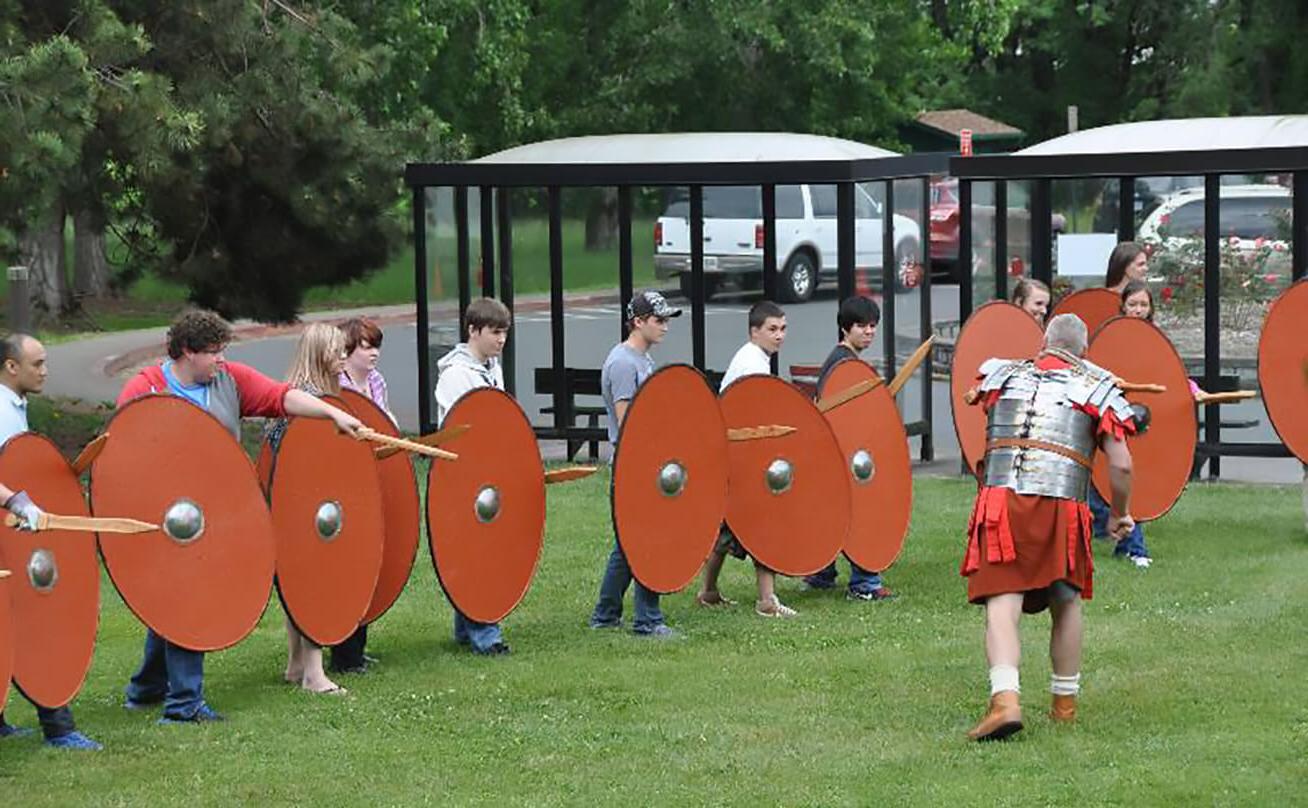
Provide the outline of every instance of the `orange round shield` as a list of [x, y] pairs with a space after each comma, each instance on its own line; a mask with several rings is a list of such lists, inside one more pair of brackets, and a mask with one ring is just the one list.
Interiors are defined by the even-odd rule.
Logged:
[[[398, 452], [378, 461], [377, 468], [380, 481], [385, 530], [382, 562], [375, 591], [363, 622], [370, 623], [376, 620], [395, 603], [408, 581], [416, 555], [420, 532], [421, 506], [413, 463], [408, 453]], [[351, 411], [367, 426], [380, 433], [394, 437], [402, 437], [399, 430], [384, 411], [367, 397], [352, 390], [343, 390], [341, 396]]]
[[[91, 662], [98, 625], [100, 580], [94, 533], [55, 530], [26, 533], [0, 524], [0, 567], [12, 570], [9, 585], [14, 634], [13, 681], [30, 701], [53, 709], [69, 703], [81, 688]], [[8, 481], [11, 487], [24, 489], [38, 506], [51, 513], [75, 516], [90, 516], [77, 476], [57, 448], [47, 438], [30, 432], [16, 435], [0, 447], [0, 480]]]
[[[1093, 337], [1085, 358], [1130, 382], [1160, 384], [1167, 388], [1165, 393], [1127, 393], [1128, 400], [1149, 407], [1151, 418], [1149, 428], [1144, 434], [1130, 438], [1129, 443], [1133, 461], [1131, 506], [1132, 516], [1139, 521], [1148, 521], [1163, 516], [1178, 499], [1189, 480], [1197, 438], [1197, 419], [1194, 401], [1185, 367], [1174, 347], [1164, 334], [1150, 322], [1139, 318], [1119, 317], [1106, 322]], [[1105, 499], [1111, 501], [1106, 458], [1098, 452], [1094, 472], [1094, 486]]]
[[[305, 637], [321, 645], [337, 644], [349, 637], [364, 619], [375, 592], [383, 556], [384, 517], [380, 482], [372, 445], [339, 433], [332, 422], [323, 419], [291, 418], [274, 459], [269, 499], [276, 536], [276, 587], [290, 619]], [[339, 398], [324, 398], [335, 406], [346, 408]]]
[[795, 427], [797, 431], [778, 437], [729, 442], [729, 483], [726, 522], [756, 562], [785, 575], [808, 575], [826, 567], [845, 545], [851, 522], [850, 489], [843, 455], [832, 429], [811, 400], [788, 382], [772, 376], [747, 376], [732, 383], [721, 395], [720, 402], [727, 428], [779, 425]]
[[698, 370], [684, 365], [673, 365], [660, 369], [642, 385], [625, 414], [613, 465], [612, 510], [616, 533], [635, 578], [652, 591], [667, 593], [678, 591], [695, 577], [713, 547], [726, 512], [728, 492], [728, 450], [725, 425], [716, 395]]
[[1270, 420], [1286, 447], [1303, 462], [1308, 463], [1308, 340], [1304, 336], [1304, 323], [1308, 321], [1308, 282], [1301, 280], [1288, 288], [1274, 301], [1265, 320], [1259, 344], [1258, 361], [1258, 374], [1262, 397]]
[[13, 670], [14, 654], [14, 629], [11, 605], [11, 593], [15, 585], [12, 581], [12, 575], [18, 574], [18, 571], [11, 571], [11, 578], [0, 578], [0, 712], [3, 712], [7, 702]]
[[[912, 504], [912, 473], [907, 434], [893, 397], [884, 383], [824, 413], [842, 450], [851, 497], [852, 523], [844, 548], [845, 557], [863, 569], [881, 571], [889, 567], [901, 552], [910, 520]], [[830, 395], [865, 381], [880, 381], [875, 371], [864, 362], [851, 360], [838, 363], [825, 380], [821, 395]]]
[[528, 590], [541, 554], [545, 522], [545, 492], [544, 471], [532, 426], [516, 401], [502, 390], [483, 388], [464, 394], [448, 412], [442, 426], [466, 425], [469, 429], [458, 441], [456, 461], [434, 460], [430, 465], [426, 514], [431, 553], [440, 584], [455, 608], [474, 622], [497, 623], [517, 606]]
[[213, 651], [234, 645], [254, 629], [267, 603], [273, 577], [275, 545], [272, 523], [251, 462], [232, 435], [215, 418], [188, 401], [168, 394], [138, 398], [118, 411], [108, 425], [113, 434], [92, 467], [91, 498], [93, 512], [107, 517], [128, 517], [161, 525], [161, 531], [139, 534], [101, 534], [99, 544], [109, 575], [128, 606], [146, 625], [174, 644], [197, 651]]
[[1034, 357], [1043, 345], [1043, 332], [1038, 322], [1016, 305], [1003, 301], [992, 301], [975, 310], [961, 329], [955, 344], [951, 373], [951, 399], [955, 429], [964, 463], [975, 474], [985, 453], [987, 416], [982, 407], [966, 404], [964, 396], [979, 384], [978, 371], [981, 364], [989, 358], [1024, 359]]
[[255, 465], [256, 475], [261, 489], [267, 498], [271, 481], [273, 466], [273, 455], [270, 444], [266, 440], [261, 446], [256, 458]]
[[1051, 316], [1069, 313], [1078, 315], [1087, 325], [1088, 333], [1093, 334], [1100, 326], [1121, 313], [1121, 298], [1119, 294], [1105, 288], [1100, 287], [1079, 290], [1065, 297], [1055, 306]]

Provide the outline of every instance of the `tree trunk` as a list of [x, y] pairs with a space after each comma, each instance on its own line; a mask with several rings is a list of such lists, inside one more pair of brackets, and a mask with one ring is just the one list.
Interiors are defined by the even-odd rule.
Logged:
[[79, 302], [84, 298], [103, 298], [110, 293], [110, 270], [106, 255], [105, 242], [105, 218], [99, 211], [79, 210], [73, 215], [74, 231], [74, 251], [73, 288]]
[[610, 249], [617, 243], [618, 217], [616, 188], [607, 187], [601, 190], [601, 195], [591, 203], [588, 209], [585, 222], [585, 249], [590, 251]]
[[34, 317], [57, 315], [64, 311], [68, 296], [66, 277], [64, 234], [65, 215], [62, 204], [57, 203], [47, 218], [40, 222], [31, 224], [19, 238], [20, 261], [29, 268], [29, 286]]

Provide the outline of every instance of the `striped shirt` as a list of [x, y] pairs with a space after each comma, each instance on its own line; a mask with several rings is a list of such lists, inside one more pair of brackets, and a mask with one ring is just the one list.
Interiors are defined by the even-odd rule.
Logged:
[[389, 408], [387, 386], [383, 376], [377, 369], [371, 369], [362, 386], [357, 385], [346, 371], [342, 370], [339, 377], [341, 388], [352, 390], [366, 396], [386, 412], [393, 422], [396, 420]]

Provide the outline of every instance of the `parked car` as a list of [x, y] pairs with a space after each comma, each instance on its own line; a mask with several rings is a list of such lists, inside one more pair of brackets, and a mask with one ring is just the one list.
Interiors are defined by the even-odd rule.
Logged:
[[[780, 274], [779, 293], [785, 303], [809, 300], [820, 283], [836, 278], [837, 271], [837, 197], [835, 185], [793, 185], [776, 187], [776, 245]], [[763, 233], [761, 189], [755, 186], [708, 186], [703, 190], [705, 290], [710, 298], [724, 280], [732, 279], [748, 290], [762, 285]], [[683, 294], [690, 295], [690, 234], [688, 190], [675, 189], [666, 209], [654, 226], [655, 274], [660, 280], [678, 277]], [[860, 270], [880, 268], [882, 251], [882, 205], [861, 186], [855, 186], [855, 266]], [[921, 235], [919, 226], [909, 218], [896, 214], [893, 218], [896, 266], [916, 263]], [[873, 286], [879, 281], [880, 272], [872, 272]]]
[[[931, 186], [930, 225], [930, 253], [933, 280], [944, 280], [956, 283], [963, 277], [958, 264], [960, 221], [957, 178], [934, 179]], [[1023, 185], [1015, 183], [1009, 185], [1008, 212], [1008, 251], [1010, 256], [1030, 255], [1030, 219], [1029, 202]], [[979, 263], [981, 250], [991, 249], [994, 230], [995, 205], [981, 202], [974, 196], [972, 207], [974, 263]], [[1065, 216], [1055, 213], [1050, 217], [1054, 233], [1061, 232], [1065, 226]], [[979, 189], [979, 184], [974, 184], [974, 192]]]
[[[1239, 250], [1252, 251], [1258, 243], [1284, 243], [1292, 205], [1291, 189], [1277, 185], [1256, 185], [1221, 186], [1220, 196], [1219, 224], [1222, 237], [1237, 239]], [[1199, 187], [1182, 190], [1163, 197], [1157, 207], [1146, 217], [1136, 234], [1143, 241], [1202, 239], [1204, 234], [1204, 189]]]

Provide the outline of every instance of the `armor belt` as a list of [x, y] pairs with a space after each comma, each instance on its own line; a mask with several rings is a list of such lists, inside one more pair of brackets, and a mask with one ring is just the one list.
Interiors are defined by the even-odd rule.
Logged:
[[1038, 449], [1055, 453], [1067, 458], [1088, 469], [1092, 467], [1092, 461], [1087, 457], [1069, 448], [1044, 441], [1018, 438], [1003, 438], [990, 441], [987, 446], [987, 450], [992, 450], [1012, 448], [1025, 449]]

